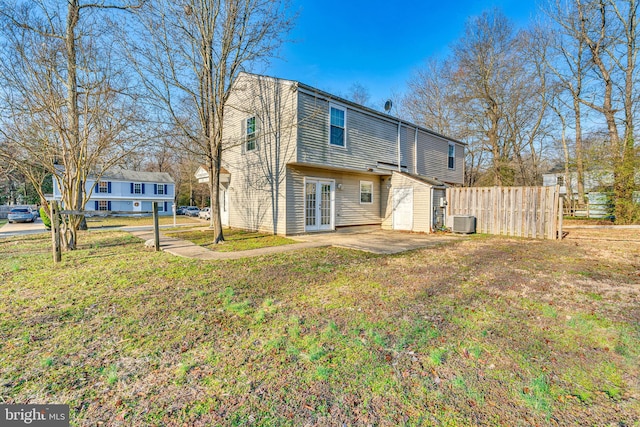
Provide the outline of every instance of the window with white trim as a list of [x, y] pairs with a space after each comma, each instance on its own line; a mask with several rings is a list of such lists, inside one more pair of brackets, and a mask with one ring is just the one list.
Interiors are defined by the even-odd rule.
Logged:
[[[165, 208], [165, 203], [163, 202], [158, 202], [157, 204], [158, 208], [158, 212], [163, 212], [165, 211], [164, 206]], [[161, 186], [158, 186], [158, 190], [160, 187]]]
[[136, 194], [142, 194], [142, 184], [140, 183], [134, 183], [133, 188], [134, 189], [133, 193]]
[[373, 203], [373, 183], [369, 181], [360, 181], [360, 204], [369, 204]]
[[449, 142], [448, 151], [448, 168], [451, 169], [455, 169], [455, 145], [450, 143]]
[[108, 182], [100, 181], [99, 183], [98, 181], [97, 192], [100, 193], [108, 193], [109, 188]]
[[109, 210], [108, 207], [108, 201], [104, 200], [100, 200], [99, 202], [98, 200], [98, 210], [101, 211], [105, 211]]
[[331, 104], [330, 109], [330, 115], [329, 144], [335, 146], [341, 147], [345, 147], [346, 129], [346, 109]]
[[157, 184], [157, 194], [160, 195], [164, 195], [164, 185], [162, 184]]
[[256, 118], [257, 117], [253, 116], [246, 119], [245, 128], [245, 151], [251, 151], [257, 149], [257, 125]]

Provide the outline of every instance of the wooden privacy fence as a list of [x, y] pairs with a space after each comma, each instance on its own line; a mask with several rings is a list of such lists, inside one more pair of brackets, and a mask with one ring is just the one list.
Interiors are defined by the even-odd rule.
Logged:
[[480, 233], [546, 239], [557, 239], [562, 237], [562, 206], [558, 186], [548, 187], [485, 187], [447, 188], [446, 193], [448, 215], [468, 215], [476, 217], [476, 231]]

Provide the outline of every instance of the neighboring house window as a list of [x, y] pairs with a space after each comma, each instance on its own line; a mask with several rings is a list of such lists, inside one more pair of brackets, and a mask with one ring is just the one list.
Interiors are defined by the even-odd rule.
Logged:
[[110, 193], [110, 186], [111, 188], [110, 182], [106, 182], [100, 181], [98, 184], [98, 193]]
[[373, 201], [373, 183], [368, 181], [360, 181], [360, 204], [371, 204]]
[[98, 210], [101, 211], [105, 211], [109, 210], [108, 201], [102, 200], [100, 201], [98, 201]]
[[449, 144], [448, 151], [448, 168], [451, 169], [455, 169], [455, 145], [453, 144]]
[[246, 151], [251, 151], [256, 149], [257, 143], [256, 145], [257, 136], [256, 117], [254, 116], [247, 119], [245, 125]]
[[560, 175], [558, 176], [557, 177], [557, 185], [562, 186], [564, 186], [564, 177]]
[[142, 184], [140, 183], [133, 183], [133, 194], [142, 194]]
[[160, 184], [157, 184], [157, 194], [160, 195], [164, 195], [164, 185]]
[[330, 106], [330, 145], [345, 147], [345, 139], [346, 117], [346, 110], [343, 108], [335, 106]]
[[165, 210], [165, 203], [161, 202], [158, 202], [157, 204], [158, 208], [158, 212], [164, 212]]

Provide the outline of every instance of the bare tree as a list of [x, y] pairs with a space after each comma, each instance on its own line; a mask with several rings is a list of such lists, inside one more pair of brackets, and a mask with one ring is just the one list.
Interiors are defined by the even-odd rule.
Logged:
[[[635, 96], [638, 29], [637, 24], [638, 0], [570, 0], [564, 3], [558, 2], [554, 10], [558, 12], [554, 18], [564, 33], [565, 39], [573, 43], [574, 51], [562, 50], [575, 58], [579, 58], [584, 48], [585, 59], [590, 63], [589, 76], [593, 83], [588, 92], [581, 92], [579, 102], [599, 113], [604, 120], [608, 131], [609, 149], [614, 178], [613, 191], [616, 221], [620, 223], [632, 222], [640, 218], [640, 210], [633, 200], [633, 192], [635, 188], [635, 172], [637, 168], [637, 157], [634, 136], [634, 116], [637, 100]], [[577, 85], [583, 81], [574, 78], [573, 83]], [[619, 126], [624, 127], [624, 134], [620, 135]]]
[[[540, 168], [548, 121], [547, 114], [546, 75], [539, 62], [531, 60], [532, 38], [527, 31], [516, 32], [507, 18], [496, 10], [471, 18], [467, 23], [464, 35], [452, 45], [452, 54], [443, 60], [430, 59], [425, 68], [418, 71], [409, 83], [410, 92], [404, 99], [404, 108], [417, 123], [469, 143], [467, 153], [467, 184], [511, 185], [516, 184], [532, 185], [541, 180]], [[483, 177], [481, 171], [487, 167], [489, 176]]]
[[[554, 108], [557, 114], [561, 114], [562, 129], [563, 135], [567, 118], [561, 107], [566, 104], [573, 115], [575, 150], [575, 164], [578, 201], [583, 202], [585, 197], [584, 183], [585, 169], [585, 163], [582, 139], [582, 123], [584, 115], [582, 111], [585, 81], [592, 65], [586, 59], [586, 46], [583, 39], [574, 35], [579, 33], [581, 24], [576, 13], [570, 6], [559, 0], [555, 0], [547, 5], [543, 12], [549, 19], [557, 24], [555, 28], [551, 25], [547, 26], [550, 30], [538, 32], [540, 45], [545, 50], [540, 52], [544, 56], [547, 69], [554, 75], [559, 85], [568, 96], [569, 100], [565, 102], [562, 93], [557, 93], [556, 100], [560, 102]], [[569, 157], [564, 161], [568, 165]]]
[[139, 39], [146, 42], [135, 47], [132, 61], [138, 69], [150, 92], [188, 141], [188, 145], [182, 148], [203, 156], [209, 175], [212, 214], [211, 224], [214, 228], [216, 244], [224, 240], [220, 212], [220, 171], [223, 151], [222, 126], [226, 102], [236, 78], [243, 69], [270, 58], [281, 45], [293, 22], [288, 12], [288, 0], [187, 0], [180, 2], [169, 0], [149, 1], [139, 14], [144, 30]]
[[346, 96], [346, 98], [356, 103], [364, 106], [368, 106], [370, 99], [370, 95], [369, 91], [365, 86], [358, 82], [355, 82], [350, 86]]
[[[93, 12], [122, 11], [137, 6], [125, 1], [83, 3], [79, 0], [67, 0], [64, 4], [54, 1], [39, 0], [28, 2], [17, 2], [0, 8], [2, 31], [6, 45], [0, 54], [0, 78], [2, 82], [3, 107], [1, 112], [2, 132], [5, 142], [0, 148], [0, 155], [4, 161], [11, 162], [29, 178], [34, 170], [43, 170], [54, 175], [62, 193], [62, 201], [66, 209], [77, 212], [83, 210], [92, 190], [86, 191], [85, 184], [89, 175], [93, 174], [99, 179], [102, 171], [119, 160], [127, 151], [126, 145], [135, 141], [135, 136], [131, 131], [137, 119], [135, 98], [125, 96], [130, 93], [126, 77], [121, 68], [117, 68], [106, 38], [108, 26], [103, 25], [105, 17]], [[63, 224], [63, 246], [72, 251], [77, 246], [77, 232], [85, 216], [76, 213], [68, 215]], [[38, 177], [33, 177], [33, 184], [39, 190]]]

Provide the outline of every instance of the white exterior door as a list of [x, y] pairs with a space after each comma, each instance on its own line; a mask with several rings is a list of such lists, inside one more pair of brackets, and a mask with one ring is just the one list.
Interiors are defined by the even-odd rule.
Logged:
[[142, 210], [142, 202], [140, 201], [133, 201], [133, 211], [137, 212], [141, 212]]
[[405, 188], [393, 188], [393, 230], [404, 230], [409, 231], [413, 229], [413, 188], [409, 187]]
[[305, 231], [313, 231], [334, 230], [334, 182], [330, 180], [311, 179], [305, 178]]
[[227, 189], [221, 188], [219, 197], [220, 201], [220, 206], [221, 222], [223, 226], [229, 226], [229, 202], [228, 198], [229, 198]]

